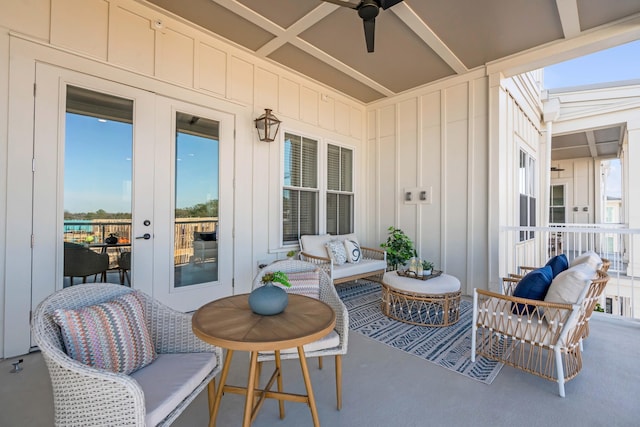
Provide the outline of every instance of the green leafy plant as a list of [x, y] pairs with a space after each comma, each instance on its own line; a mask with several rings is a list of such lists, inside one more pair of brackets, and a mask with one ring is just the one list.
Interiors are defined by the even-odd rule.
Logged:
[[597, 303], [594, 308], [594, 311], [599, 312], [605, 312], [605, 310], [601, 305], [600, 303]]
[[291, 258], [295, 256], [297, 252], [295, 250], [291, 250], [287, 252], [286, 256], [289, 258]]
[[387, 253], [387, 262], [388, 266], [391, 270], [395, 270], [400, 266], [404, 265], [411, 257], [417, 256], [413, 243], [409, 237], [400, 229], [399, 229], [392, 226], [388, 228], [389, 234], [386, 242], [380, 245]]
[[425, 260], [422, 261], [422, 266], [423, 270], [433, 270], [434, 266], [434, 265], [432, 262]]
[[261, 282], [263, 283], [276, 282], [281, 284], [287, 287], [291, 287], [291, 284], [289, 283], [287, 275], [281, 271], [271, 272], [265, 273], [262, 277]]

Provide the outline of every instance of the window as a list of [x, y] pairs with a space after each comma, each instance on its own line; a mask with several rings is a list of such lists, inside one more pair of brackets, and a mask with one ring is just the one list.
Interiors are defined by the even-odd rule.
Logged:
[[566, 223], [565, 214], [565, 185], [552, 185], [550, 193], [550, 202], [549, 223]]
[[329, 144], [327, 147], [327, 183], [326, 206], [326, 232], [330, 234], [345, 234], [353, 232], [353, 151], [349, 149]]
[[[519, 214], [520, 226], [530, 226], [532, 227], [536, 225], [536, 206], [535, 185], [536, 181], [535, 170], [535, 159], [521, 149], [519, 159], [519, 191], [520, 195]], [[534, 238], [534, 231], [520, 231], [520, 241], [522, 241]]]
[[293, 244], [297, 243], [300, 235], [309, 234], [318, 234], [319, 229], [318, 224], [318, 141], [285, 132], [284, 145], [284, 172], [282, 200], [283, 228], [283, 244]]

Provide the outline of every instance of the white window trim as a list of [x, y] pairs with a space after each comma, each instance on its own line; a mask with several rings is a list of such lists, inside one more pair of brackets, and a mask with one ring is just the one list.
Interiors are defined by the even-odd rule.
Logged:
[[351, 150], [353, 154], [352, 163], [352, 182], [353, 206], [353, 229], [355, 234], [357, 227], [357, 220], [358, 180], [357, 181], [358, 161], [358, 153], [354, 145], [315, 135], [289, 128], [280, 128], [278, 140], [279, 163], [278, 198], [278, 227], [277, 246], [271, 251], [280, 252], [297, 248], [298, 244], [289, 243], [285, 244], [283, 241], [283, 222], [284, 216], [282, 200], [282, 193], [284, 188], [285, 134], [291, 134], [305, 138], [316, 140], [318, 144], [318, 164], [317, 168], [318, 174], [317, 180], [318, 186], [318, 234], [326, 234], [326, 200], [328, 180], [327, 172], [327, 148], [329, 144]]

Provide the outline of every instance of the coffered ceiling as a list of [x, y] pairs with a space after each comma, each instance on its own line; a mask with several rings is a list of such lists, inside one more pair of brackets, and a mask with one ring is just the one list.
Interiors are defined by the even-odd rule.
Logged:
[[[364, 103], [375, 101], [448, 77], [464, 73], [475, 68], [513, 58], [522, 63], [522, 54], [531, 56], [529, 69], [551, 64], [563, 42], [578, 55], [597, 50], [594, 43], [608, 37], [612, 46], [640, 36], [640, 0], [405, 0], [379, 13], [375, 27], [375, 52], [367, 53], [362, 20], [356, 10], [329, 2], [312, 0], [147, 0], [151, 3], [251, 51], [255, 54], [296, 71]], [[629, 35], [630, 25], [635, 35]]]

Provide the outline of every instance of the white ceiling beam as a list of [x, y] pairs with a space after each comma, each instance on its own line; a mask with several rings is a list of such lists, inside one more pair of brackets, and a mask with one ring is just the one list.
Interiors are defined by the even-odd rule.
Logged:
[[401, 2], [389, 9], [397, 16], [419, 37], [458, 74], [462, 74], [470, 71], [463, 63], [418, 15], [405, 3]]
[[250, 22], [261, 27], [265, 30], [277, 36], [284, 32], [284, 29], [276, 24], [272, 21], [266, 18], [244, 5], [235, 0], [211, 0], [245, 19]]
[[282, 46], [287, 43], [292, 43], [298, 36], [300, 34], [336, 10], [339, 6], [334, 5], [327, 3], [323, 3], [310, 12], [285, 30], [276, 35], [276, 37], [257, 50], [256, 54], [263, 57], [267, 56]]
[[560, 18], [564, 36], [567, 39], [575, 37], [581, 33], [577, 3], [577, 0], [556, 0], [556, 4]]
[[592, 157], [594, 158], [598, 156], [597, 147], [596, 149], [595, 135], [593, 131], [586, 131], [585, 133], [589, 149]]
[[211, 0], [215, 2], [274, 35], [275, 37], [255, 52], [259, 56], [266, 57], [284, 44], [289, 43], [310, 55], [378, 92], [386, 96], [392, 96], [396, 93], [392, 91], [356, 70], [350, 67], [309, 43], [299, 38], [299, 34], [340, 7], [336, 5], [324, 2], [299, 20], [286, 30], [235, 0]]

